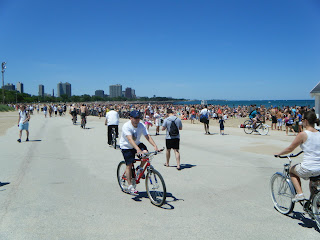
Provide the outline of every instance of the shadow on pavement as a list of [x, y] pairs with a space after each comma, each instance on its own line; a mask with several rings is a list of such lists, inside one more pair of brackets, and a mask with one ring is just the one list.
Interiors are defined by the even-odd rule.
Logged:
[[[9, 182], [0, 182], [0, 187], [10, 184]], [[5, 189], [1, 190], [0, 191], [4, 191]]]
[[[173, 210], [174, 208], [174, 206], [170, 204], [171, 202], [180, 201], [180, 200], [185, 201], [182, 199], [178, 199], [171, 194], [172, 193], [167, 193], [166, 200], [166, 201], [160, 208], [168, 210]], [[142, 201], [143, 198], [149, 199], [147, 192], [139, 192], [139, 195], [132, 198], [133, 200], [138, 202]]]
[[306, 218], [304, 215], [308, 213], [303, 214], [305, 213], [297, 212], [293, 211], [292, 217], [291, 215], [288, 215], [288, 217], [289, 217], [296, 220], [300, 220], [302, 222], [297, 224], [305, 228], [313, 228], [318, 232], [320, 233], [320, 230], [319, 230], [315, 221], [309, 218]]
[[41, 140], [30, 140], [27, 142], [39, 142], [43, 140]]

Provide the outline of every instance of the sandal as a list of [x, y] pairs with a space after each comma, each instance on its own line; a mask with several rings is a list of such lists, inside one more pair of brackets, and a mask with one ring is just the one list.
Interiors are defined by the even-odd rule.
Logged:
[[180, 171], [181, 169], [181, 167], [177, 167], [177, 170]]
[[170, 166], [165, 163], [164, 165], [165, 167], [169, 167]]

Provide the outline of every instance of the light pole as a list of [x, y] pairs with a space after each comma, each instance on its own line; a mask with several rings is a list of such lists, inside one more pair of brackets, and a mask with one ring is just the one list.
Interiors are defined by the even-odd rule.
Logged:
[[3, 105], [5, 100], [4, 89], [4, 73], [6, 68], [5, 64], [6, 66], [6, 62], [2, 62], [2, 87], [3, 101]]

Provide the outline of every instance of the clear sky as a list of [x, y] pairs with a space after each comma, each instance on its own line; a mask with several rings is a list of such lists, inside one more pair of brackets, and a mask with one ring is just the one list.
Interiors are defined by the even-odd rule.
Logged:
[[109, 85], [122, 84], [123, 88], [130, 87], [135, 88], [137, 96], [162, 96], [192, 99], [259, 100], [266, 99], [311, 99], [309, 92], [320, 80], [320, 1], [316, 0], [146, 0], [57, 0], [53, 1], [35, 0], [0, 0], [0, 62], [6, 61], [5, 83], [24, 83], [25, 92], [38, 95], [38, 84], [44, 84], [46, 93], [52, 93], [52, 88], [56, 89], [59, 81], [72, 83], [72, 94], [78, 95], [87, 94], [93, 95], [98, 88], [109, 94]]

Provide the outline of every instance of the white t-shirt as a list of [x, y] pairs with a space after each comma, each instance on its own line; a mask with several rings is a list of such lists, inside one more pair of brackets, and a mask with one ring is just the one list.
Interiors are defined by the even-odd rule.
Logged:
[[205, 108], [201, 110], [200, 115], [208, 115], [208, 110], [209, 109]]
[[120, 141], [120, 148], [123, 149], [133, 149], [133, 147], [129, 142], [126, 136], [131, 135], [136, 144], [139, 145], [140, 143], [140, 138], [142, 134], [145, 136], [149, 134], [145, 126], [140, 121], [136, 129], [132, 124], [130, 120], [123, 125], [122, 130]]
[[117, 112], [113, 110], [109, 111], [106, 115], [106, 117], [108, 126], [111, 125], [119, 125], [119, 116], [118, 112]]
[[19, 116], [20, 114], [20, 118], [19, 125], [21, 123], [22, 124], [27, 118], [27, 112], [25, 111], [21, 111], [20, 109]]

